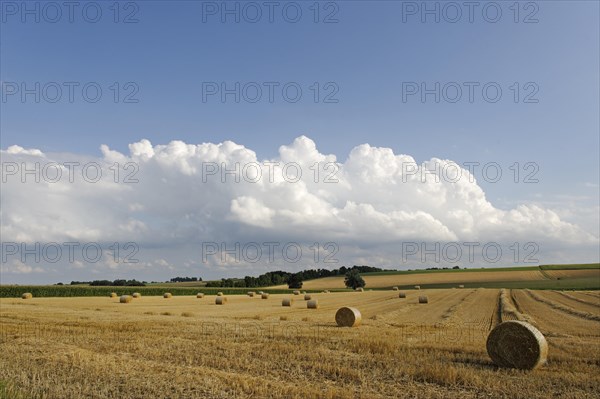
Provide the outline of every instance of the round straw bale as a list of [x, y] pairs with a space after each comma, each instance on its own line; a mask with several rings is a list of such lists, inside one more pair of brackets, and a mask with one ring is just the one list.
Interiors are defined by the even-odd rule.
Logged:
[[261, 295], [265, 292], [262, 291], [259, 291], [258, 294]]
[[359, 287], [355, 289], [357, 290], [356, 291], [360, 292], [364, 292], [364, 288], [363, 287]]
[[269, 293], [265, 293], [261, 294], [261, 299], [268, 299], [269, 297]]
[[163, 298], [171, 298], [172, 296], [172, 294], [170, 293], [164, 293], [163, 296]]
[[406, 293], [404, 292], [399, 292], [399, 298], [406, 298]]
[[255, 292], [254, 291], [251, 291], [247, 292], [247, 294], [249, 297], [253, 297], [255, 296]]
[[110, 294], [110, 298], [116, 298], [117, 296], [117, 294], [113, 292]]
[[22, 299], [31, 299], [33, 297], [31, 293], [23, 293], [22, 295]]
[[219, 305], [223, 305], [227, 303], [227, 297], [223, 296], [217, 296], [215, 300], [215, 304]]
[[304, 294], [304, 300], [305, 300], [307, 301], [312, 299], [312, 296], [310, 294], [306, 294], [305, 296]]
[[394, 291], [398, 291], [399, 289], [399, 287], [395, 286], [392, 288]]
[[133, 293], [132, 296], [134, 298], [141, 298], [141, 294], [136, 292], [137, 293]]
[[311, 300], [307, 301], [307, 308], [312, 309], [318, 309], [318, 300], [314, 299], [316, 300]]
[[330, 291], [328, 290], [324, 290], [324, 293], [330, 293]]
[[342, 307], [336, 312], [335, 319], [338, 326], [343, 327], [355, 327], [360, 325], [362, 319], [360, 311], [358, 309], [351, 307]]
[[493, 362], [499, 366], [513, 368], [531, 370], [536, 368], [545, 363], [547, 358], [548, 347], [546, 339], [540, 331], [530, 324], [522, 321], [511, 320], [499, 324], [489, 334], [486, 345], [488, 353]]
[[293, 293], [295, 295], [300, 295], [300, 291], [298, 290], [294, 290]]
[[420, 302], [418, 303], [422, 303], [424, 304], [428, 303], [428, 297], [426, 296], [419, 296], [418, 301]]
[[415, 285], [414, 288], [418, 290], [422, 289], [421, 288], [419, 285]]
[[196, 298], [202, 298], [204, 297], [204, 293], [197, 293]]
[[282, 301], [282, 306], [288, 306], [286, 307], [292, 306], [293, 300], [293, 298], [284, 298]]
[[130, 303], [132, 301], [133, 297], [129, 295], [122, 295], [120, 298], [120, 303]]
[[217, 296], [224, 296], [223, 292], [219, 292], [218, 291]]
[[462, 284], [457, 287], [459, 288], [464, 288], [464, 284], [463, 286]]

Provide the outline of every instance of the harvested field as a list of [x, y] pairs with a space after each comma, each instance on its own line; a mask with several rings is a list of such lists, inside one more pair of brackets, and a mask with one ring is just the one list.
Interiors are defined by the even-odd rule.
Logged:
[[568, 294], [581, 300], [587, 302], [600, 307], [600, 296], [589, 292], [576, 292], [570, 291]]
[[550, 277], [555, 279], [580, 278], [589, 278], [594, 279], [598, 282], [600, 282], [600, 269], [584, 269], [580, 270], [544, 270], [544, 274], [548, 275]]
[[[509, 397], [513, 398], [592, 397], [600, 390], [599, 322], [567, 314], [536, 300], [524, 291], [512, 289], [517, 308], [533, 317], [549, 344], [548, 364], [530, 373], [495, 368], [486, 353], [486, 337], [499, 320], [499, 289], [464, 289], [458, 290], [406, 290], [407, 299], [400, 299], [396, 291], [377, 291], [312, 294], [319, 302], [319, 309], [306, 309], [306, 301], [296, 301], [289, 307], [281, 307], [282, 299], [290, 295], [272, 294], [268, 300], [253, 300], [244, 295], [229, 295], [227, 306], [215, 305], [215, 295], [199, 302], [194, 296], [175, 296], [167, 301], [160, 296], [145, 296], [143, 301], [134, 301], [124, 306], [115, 298], [102, 297], [64, 298], [0, 299], [1, 340], [0, 381], [24, 398], [115, 398], [132, 399], [141, 397], [204, 398], [386, 398]], [[359, 327], [342, 329], [337, 326], [335, 313], [344, 306], [358, 308], [363, 318]], [[535, 291], [549, 301], [560, 294]], [[420, 294], [429, 297], [428, 305], [418, 305]], [[572, 307], [585, 304], [573, 300]]]
[[[539, 271], [529, 270], [523, 271], [486, 271], [468, 272], [468, 271], [441, 273], [390, 274], [388, 275], [362, 275], [368, 288], [380, 288], [396, 286], [407, 286], [448, 283], [459, 284], [474, 282], [531, 281], [549, 279]], [[309, 280], [304, 282], [303, 288], [313, 290], [334, 289], [345, 288], [344, 281], [344, 277], [328, 277], [315, 280]], [[286, 288], [285, 286], [277, 286], [271, 288], [278, 289]], [[597, 272], [594, 270], [582, 270], [585, 272]]]
[[595, 304], [592, 298], [582, 298], [573, 294], [569, 292], [559, 292], [544, 292], [543, 295], [550, 300], [579, 311], [587, 312], [595, 315], [600, 316], [600, 302], [597, 300]]
[[[516, 300], [517, 305], [522, 313], [533, 316], [534, 320], [533, 324], [545, 335], [563, 336], [567, 335], [574, 336], [578, 335], [593, 336], [600, 338], [599, 322], [587, 319], [561, 311], [545, 303], [535, 299], [524, 290], [513, 290], [514, 294], [513, 298]], [[535, 293], [540, 296], [544, 293], [539, 291]]]

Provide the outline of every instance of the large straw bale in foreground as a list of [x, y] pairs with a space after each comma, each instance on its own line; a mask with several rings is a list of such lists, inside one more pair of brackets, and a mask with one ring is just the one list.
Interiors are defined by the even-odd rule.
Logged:
[[120, 303], [130, 303], [132, 301], [133, 297], [129, 295], [122, 295], [120, 298]]
[[311, 300], [307, 301], [307, 308], [312, 309], [318, 309], [318, 300], [314, 299], [316, 300]]
[[532, 370], [544, 364], [548, 355], [548, 344], [543, 334], [536, 328], [530, 324], [523, 321], [510, 320], [499, 324], [492, 331], [488, 337], [486, 345], [488, 353], [493, 362], [502, 367], [508, 367], [526, 370]]
[[335, 319], [338, 326], [343, 327], [355, 327], [360, 325], [362, 319], [360, 311], [358, 309], [351, 307], [342, 307], [336, 312]]
[[522, 321], [511, 320], [502, 323], [495, 327], [489, 334], [486, 345], [488, 354], [494, 363], [502, 367], [530, 370], [534, 369], [545, 363], [547, 358], [548, 346], [546, 339], [540, 331], [530, 324]]

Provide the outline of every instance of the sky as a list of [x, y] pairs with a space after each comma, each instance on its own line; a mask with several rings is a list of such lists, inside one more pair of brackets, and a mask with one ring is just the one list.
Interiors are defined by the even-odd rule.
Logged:
[[[191, 1], [74, 2], [71, 10], [61, 2], [1, 1], [0, 6], [0, 103], [2, 283], [45, 283], [76, 280], [130, 278], [161, 281], [176, 276], [229, 277], [259, 274], [271, 270], [296, 270], [358, 264], [400, 269], [439, 266], [489, 267], [547, 263], [595, 262], [599, 260], [600, 5], [597, 1], [473, 2], [471, 9], [462, 2], [322, 1], [269, 2]], [[54, 165], [59, 163], [62, 179], [53, 179]], [[81, 249], [100, 250], [98, 260]], [[503, 249], [498, 261], [489, 253]], [[299, 259], [290, 254], [302, 249]]]

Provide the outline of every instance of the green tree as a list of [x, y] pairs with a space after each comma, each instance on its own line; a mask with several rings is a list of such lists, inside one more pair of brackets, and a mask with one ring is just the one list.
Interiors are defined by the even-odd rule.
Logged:
[[354, 289], [361, 287], [365, 287], [366, 284], [364, 280], [360, 275], [358, 270], [354, 269], [351, 269], [350, 271], [345, 274], [345, 286]]
[[291, 289], [298, 289], [302, 288], [303, 284], [303, 277], [301, 272], [291, 275], [288, 280], [288, 287]]

